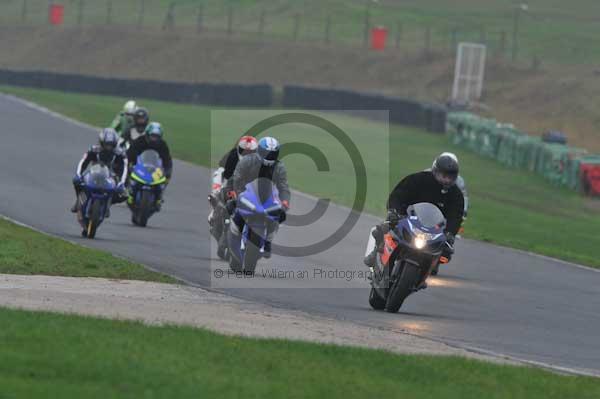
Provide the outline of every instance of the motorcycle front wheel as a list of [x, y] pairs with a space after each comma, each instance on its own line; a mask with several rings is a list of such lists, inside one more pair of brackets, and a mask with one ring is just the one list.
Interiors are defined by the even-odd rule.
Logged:
[[88, 222], [86, 228], [86, 232], [85, 236], [90, 239], [95, 238], [96, 232], [98, 227], [100, 223], [103, 210], [103, 205], [101, 201], [95, 200], [97, 201], [93, 201], [90, 209]]
[[136, 210], [136, 217], [137, 225], [141, 227], [146, 227], [149, 218], [151, 214], [154, 200], [154, 195], [149, 191], [143, 191], [141, 194], [141, 198]]
[[390, 313], [397, 313], [404, 301], [414, 290], [421, 276], [420, 269], [414, 265], [406, 263], [399, 278], [395, 282], [386, 301], [385, 310]]
[[251, 230], [249, 230], [248, 239], [245, 250], [244, 261], [244, 271], [249, 274], [253, 274], [255, 270], [257, 263], [261, 256], [260, 250], [262, 243], [262, 238], [257, 234]]

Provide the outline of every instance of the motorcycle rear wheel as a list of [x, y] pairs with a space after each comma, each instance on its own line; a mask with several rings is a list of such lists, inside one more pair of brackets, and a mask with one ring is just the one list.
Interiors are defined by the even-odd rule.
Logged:
[[228, 253], [229, 259], [229, 266], [231, 270], [235, 273], [242, 272], [242, 266], [241, 261], [237, 259], [237, 252], [234, 250], [230, 250], [230, 248], [235, 247], [233, 243], [241, 238], [232, 232], [231, 229], [227, 229], [225, 233], [227, 236], [227, 244], [228, 242], [227, 248], [229, 249]]
[[373, 309], [378, 310], [383, 310], [385, 307], [386, 303], [385, 299], [381, 298], [374, 288], [371, 288], [371, 290], [369, 296], [369, 303]]

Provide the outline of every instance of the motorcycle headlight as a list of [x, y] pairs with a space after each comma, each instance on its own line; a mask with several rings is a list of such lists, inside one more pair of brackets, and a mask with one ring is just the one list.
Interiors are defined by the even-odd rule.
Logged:
[[425, 247], [427, 243], [427, 242], [426, 238], [421, 235], [417, 235], [414, 240], [414, 245], [417, 249], [421, 249]]

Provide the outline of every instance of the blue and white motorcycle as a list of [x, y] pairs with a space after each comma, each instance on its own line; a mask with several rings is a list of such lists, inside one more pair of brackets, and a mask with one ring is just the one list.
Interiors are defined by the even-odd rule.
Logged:
[[[245, 190], [238, 196], [236, 209], [232, 217], [228, 234], [229, 258], [230, 269], [235, 272], [243, 272], [253, 275], [258, 261], [264, 253], [264, 247], [267, 240], [271, 241], [273, 236], [278, 229], [280, 218], [283, 211], [277, 188], [270, 182], [268, 193], [261, 196], [259, 192], [259, 179], [247, 184]], [[245, 221], [243, 231], [239, 232], [235, 222], [239, 217]]]
[[111, 205], [113, 195], [116, 189], [116, 184], [109, 168], [105, 164], [97, 163], [88, 168], [84, 173], [82, 177], [81, 188], [78, 197], [79, 202], [77, 215], [78, 221], [83, 229], [82, 236], [91, 239], [95, 237], [97, 229], [103, 221]]

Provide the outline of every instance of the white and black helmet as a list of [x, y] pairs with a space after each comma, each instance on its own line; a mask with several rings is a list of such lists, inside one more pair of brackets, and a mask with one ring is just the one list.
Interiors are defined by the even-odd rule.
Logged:
[[455, 185], [459, 174], [459, 164], [458, 159], [455, 154], [448, 152], [444, 152], [435, 159], [432, 166], [432, 172], [437, 181], [442, 185], [445, 190]]
[[110, 128], [102, 129], [99, 135], [99, 144], [102, 150], [108, 151], [112, 151], [116, 148], [118, 141], [119, 137], [117, 133], [114, 129]]
[[257, 152], [262, 161], [263, 165], [268, 166], [273, 166], [278, 159], [280, 150], [280, 145], [277, 139], [270, 137], [264, 137], [259, 140]]

